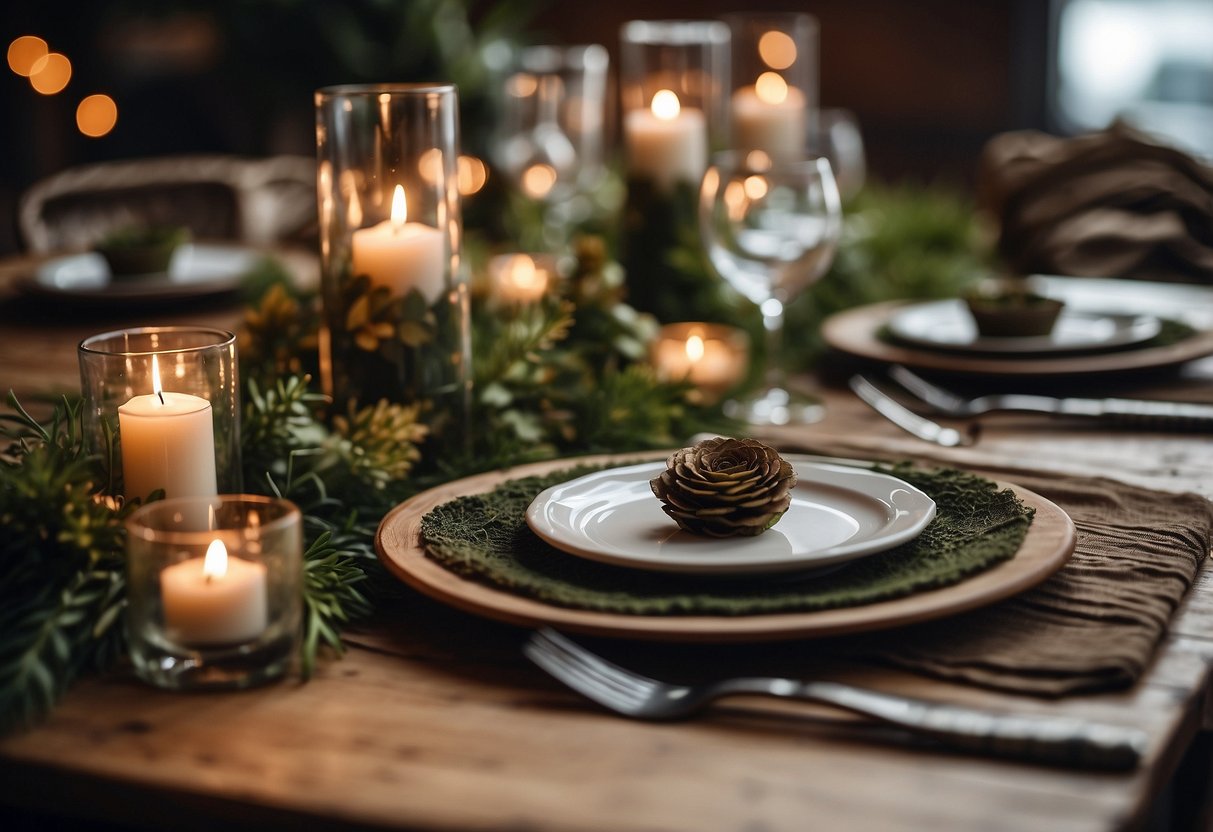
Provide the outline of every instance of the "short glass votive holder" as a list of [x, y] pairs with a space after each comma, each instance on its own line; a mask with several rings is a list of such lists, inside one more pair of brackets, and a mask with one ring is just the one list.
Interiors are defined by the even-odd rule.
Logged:
[[127, 624], [130, 654], [137, 676], [152, 684], [169, 689], [245, 688], [283, 676], [290, 664], [300, 632], [303, 578], [301, 513], [291, 502], [253, 495], [223, 495], [210, 498], [182, 498], [153, 502], [136, 510], [128, 519]]
[[324, 317], [321, 344], [321, 381], [339, 411], [384, 401], [423, 407], [434, 440], [466, 438], [471, 394], [471, 344], [469, 287], [461, 258], [462, 228], [458, 174], [459, 130], [457, 90], [451, 84], [367, 84], [322, 88], [315, 93], [321, 283]]
[[749, 366], [749, 339], [744, 330], [723, 324], [692, 322], [680, 322], [662, 326], [650, 347], [650, 361], [658, 377], [667, 381], [686, 381], [694, 386], [696, 395], [701, 403], [712, 404], [718, 401], [730, 390], [739, 386], [746, 378]]
[[99, 334], [85, 339], [78, 347], [83, 403], [83, 423], [88, 450], [110, 460], [110, 493], [125, 495], [127, 500], [146, 499], [154, 491], [163, 489], [168, 497], [211, 496], [221, 492], [237, 492], [242, 488], [240, 433], [240, 389], [235, 334], [224, 330], [185, 325], [127, 329]]
[[789, 12], [741, 12], [722, 16], [730, 27], [732, 50], [731, 131], [730, 147], [744, 152], [762, 151], [774, 162], [788, 162], [803, 159], [818, 104], [819, 27], [815, 18], [808, 14]]

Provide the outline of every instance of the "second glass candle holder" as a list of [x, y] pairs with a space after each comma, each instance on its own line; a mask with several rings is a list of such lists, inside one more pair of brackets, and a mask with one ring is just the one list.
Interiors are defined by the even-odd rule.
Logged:
[[252, 495], [225, 495], [220, 497], [167, 499], [143, 506], [128, 518], [128, 637], [131, 657], [137, 675], [156, 686], [168, 688], [243, 688], [282, 676], [288, 668], [298, 640], [302, 605], [302, 535], [300, 510], [288, 501]]
[[324, 314], [321, 348], [322, 381], [338, 407], [374, 405], [379, 400], [422, 406], [433, 434], [466, 437], [470, 392], [470, 310], [466, 271], [461, 262], [462, 231], [457, 170], [458, 138], [458, 99], [454, 85], [390, 84], [342, 86], [320, 89], [315, 96], [318, 161], [318, 199]]
[[81, 341], [78, 350], [84, 406], [83, 423], [88, 450], [109, 459], [111, 493], [123, 493], [127, 500], [146, 499], [155, 491], [164, 490], [167, 497], [207, 496], [241, 490], [240, 399], [235, 336], [230, 331], [201, 327], [169, 326], [137, 328], [103, 333]]

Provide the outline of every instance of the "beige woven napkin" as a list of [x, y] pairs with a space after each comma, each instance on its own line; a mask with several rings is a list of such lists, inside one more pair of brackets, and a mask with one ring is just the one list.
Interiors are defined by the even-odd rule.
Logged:
[[1165, 632], [1170, 619], [1209, 552], [1213, 530], [1213, 503], [1199, 495], [1159, 492], [1106, 479], [1054, 476], [1031, 476], [1019, 471], [997, 473], [1054, 501], [1074, 519], [1078, 534], [1076, 550], [1066, 567], [1039, 587], [1001, 603], [964, 615], [899, 631], [895, 643], [878, 653], [879, 660], [943, 678], [1013, 691], [1049, 696], [1130, 686], [1142, 674]]

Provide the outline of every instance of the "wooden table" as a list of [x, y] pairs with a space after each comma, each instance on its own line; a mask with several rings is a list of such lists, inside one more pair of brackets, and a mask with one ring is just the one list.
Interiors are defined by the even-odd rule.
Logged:
[[[476, 830], [804, 830], [1113, 830], [1187, 819], [1199, 807], [1208, 776], [1210, 669], [1213, 664], [1213, 576], [1207, 568], [1190, 593], [1145, 679], [1128, 691], [1051, 702], [948, 684], [904, 673], [849, 664], [839, 647], [815, 643], [727, 649], [789, 651], [820, 676], [936, 699], [1036, 713], [1063, 713], [1146, 728], [1151, 739], [1147, 761], [1130, 774], [1080, 772], [939, 752], [811, 706], [733, 701], [690, 723], [648, 724], [613, 717], [573, 695], [521, 658], [523, 632], [451, 610], [409, 593], [353, 635], [345, 658], [323, 661], [312, 682], [289, 681], [242, 693], [178, 694], [151, 689], [124, 672], [80, 681], [43, 725], [0, 741], [0, 805], [141, 827], [213, 828], [217, 822], [235, 826]], [[846, 393], [829, 390], [826, 422], [794, 433], [801, 439], [844, 443], [858, 452], [928, 453], [961, 464], [1015, 464], [1075, 472], [1098, 472], [1163, 489], [1194, 489], [1213, 497], [1213, 445], [1207, 436], [1110, 432], [1021, 416], [990, 418], [978, 446], [954, 451], [935, 450], [901, 433]], [[27, 317], [19, 307], [0, 302], [0, 384], [29, 392], [76, 385], [75, 343], [85, 335], [133, 320], [61, 321]], [[158, 316], [157, 321], [234, 325], [237, 310], [218, 308]], [[1213, 362], [1190, 366], [1188, 383], [1213, 384]], [[602, 645], [644, 663], [649, 646]], [[687, 648], [688, 663], [712, 658], [714, 648]]]

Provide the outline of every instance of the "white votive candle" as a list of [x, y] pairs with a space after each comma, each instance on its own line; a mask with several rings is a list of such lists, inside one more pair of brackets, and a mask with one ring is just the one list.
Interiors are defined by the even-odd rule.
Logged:
[[266, 569], [264, 565], [229, 556], [222, 541], [216, 539], [211, 544], [204, 558], [193, 558], [168, 566], [161, 572], [160, 583], [166, 630], [170, 637], [181, 644], [200, 645], [248, 642], [265, 631], [268, 619]]
[[416, 288], [431, 305], [444, 292], [446, 265], [444, 238], [438, 229], [423, 223], [407, 221], [407, 204], [403, 186], [397, 185], [394, 190], [390, 219], [369, 228], [355, 230], [352, 235], [352, 274], [369, 276], [372, 285], [386, 287], [394, 295], [402, 296]]
[[682, 107], [676, 94], [668, 89], [655, 93], [649, 108], [632, 110], [625, 115], [624, 126], [628, 175], [633, 178], [652, 181], [665, 190], [678, 183], [687, 183], [697, 188], [707, 167], [707, 130], [703, 111]]
[[209, 401], [195, 395], [161, 390], [157, 357], [152, 355], [153, 394], [135, 396], [118, 408], [120, 440], [125, 497], [144, 499], [157, 489], [163, 489], [168, 497], [209, 496], [217, 494], [216, 463], [212, 409]]
[[495, 298], [505, 303], [526, 304], [536, 302], [547, 293], [549, 282], [549, 271], [528, 254], [509, 254], [494, 257], [490, 260], [489, 269], [492, 293]]
[[735, 92], [732, 99], [733, 144], [736, 149], [747, 152], [756, 150], [764, 152], [775, 162], [792, 161], [803, 158], [807, 136], [807, 109], [805, 97], [801, 91], [788, 85], [781, 76], [773, 72], [764, 72], [753, 85], [742, 87]]
[[663, 326], [651, 350], [651, 361], [659, 377], [673, 381], [687, 381], [705, 393], [719, 394], [739, 383], [744, 377], [748, 363], [748, 345], [744, 333], [734, 328], [716, 324], [698, 323], [677, 323]]

